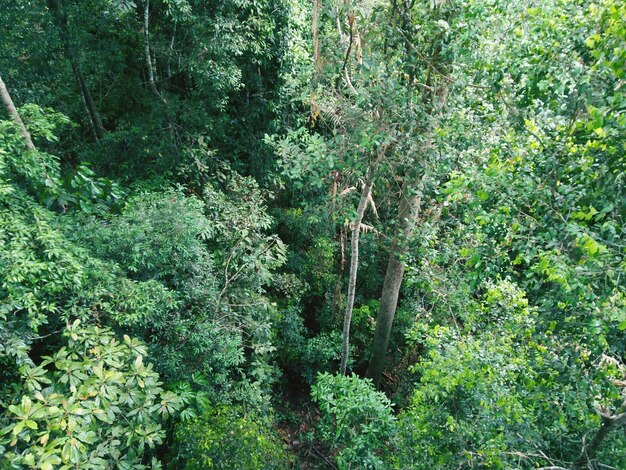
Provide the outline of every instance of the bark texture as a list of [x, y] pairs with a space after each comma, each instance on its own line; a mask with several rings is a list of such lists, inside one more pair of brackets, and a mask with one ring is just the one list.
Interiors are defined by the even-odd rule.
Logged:
[[395, 315], [405, 267], [402, 257], [406, 251], [406, 242], [412, 234], [419, 211], [421, 199], [418, 194], [407, 195], [409, 185], [403, 184], [398, 214], [398, 220], [391, 246], [381, 297], [371, 355], [368, 370], [368, 375], [378, 387], [383, 372], [391, 329]]
[[146, 0], [144, 5], [143, 20], [144, 51], [144, 54], [148, 71], [149, 86], [154, 95], [167, 107], [169, 102], [161, 95], [156, 86], [155, 73], [155, 67], [151, 55], [149, 39], [149, 9], [150, 7], [149, 0]]
[[11, 119], [16, 122], [20, 129], [20, 132], [24, 140], [25, 146], [27, 150], [36, 150], [30, 134], [24, 124], [18, 112], [6, 87], [6, 86], [1, 77], [0, 78], [0, 97]]
[[174, 143], [176, 140], [176, 136], [173, 116], [168, 102], [165, 98], [159, 91], [156, 85], [156, 72], [155, 61], [152, 60], [149, 38], [149, 27], [150, 5], [149, 0], [145, 0], [143, 14], [144, 54], [148, 71], [149, 88], [152, 92], [163, 105], [164, 107], [164, 115], [167, 122], [167, 127]]

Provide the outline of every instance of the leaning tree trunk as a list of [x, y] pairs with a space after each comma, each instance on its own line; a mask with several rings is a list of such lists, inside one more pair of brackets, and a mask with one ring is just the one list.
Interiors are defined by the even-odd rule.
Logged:
[[25, 146], [27, 150], [36, 150], [30, 134], [24, 124], [14, 104], [5, 84], [0, 75], [0, 97], [11, 119], [19, 126], [21, 134], [24, 140]]
[[71, 49], [67, 49], [67, 55], [81, 92], [83, 102], [89, 114], [91, 125], [92, 123], [92, 130], [98, 140], [104, 137], [105, 131], [101, 120], [94, 101], [80, 69], [77, 64], [75, 57]]
[[77, 55], [71, 42], [67, 16], [61, 5], [59, 0], [47, 0], [47, 4], [50, 11], [58, 28], [66, 57], [70, 64], [74, 75], [82, 96], [82, 102], [87, 110], [92, 131], [95, 135], [97, 140], [105, 136], [105, 131], [99, 114], [96, 105], [87, 85], [78, 63]]
[[342, 353], [340, 369], [341, 374], [345, 375], [346, 371], [349, 354], [349, 343], [350, 329], [355, 296], [357, 273], [358, 269], [359, 251], [359, 239], [363, 217], [371, 196], [371, 193], [378, 166], [384, 154], [384, 151], [379, 151], [377, 158], [368, 169], [366, 180], [363, 186], [356, 215], [351, 225], [351, 254], [348, 293], [346, 310], [344, 317], [343, 332]]
[[421, 202], [421, 198], [417, 193], [407, 197], [408, 185], [405, 181], [403, 185], [399, 208], [397, 225], [391, 247], [382, 292], [368, 371], [368, 376], [372, 378], [375, 385], [379, 385], [384, 367], [389, 338], [396, 311], [399, 294], [403, 278], [405, 266], [402, 257], [407, 251], [407, 242], [411, 235], [418, 215]]
[[572, 467], [573, 470], [582, 470], [588, 468], [596, 468], [589, 465], [595, 458], [595, 456], [602, 443], [609, 433], [626, 425], [626, 412], [616, 415], [609, 415], [602, 413], [600, 413], [602, 424], [595, 434], [592, 440], [584, 445], [580, 455], [574, 463]]

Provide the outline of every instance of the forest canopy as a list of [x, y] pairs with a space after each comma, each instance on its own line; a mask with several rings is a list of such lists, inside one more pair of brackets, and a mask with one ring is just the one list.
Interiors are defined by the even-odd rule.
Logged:
[[65, 469], [283, 468], [378, 469], [625, 469], [626, 453], [626, 0], [0, 0], [0, 468]]

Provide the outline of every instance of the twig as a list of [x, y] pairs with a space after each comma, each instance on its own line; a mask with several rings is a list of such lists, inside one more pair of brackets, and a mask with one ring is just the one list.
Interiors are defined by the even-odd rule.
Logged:
[[322, 459], [323, 459], [326, 464], [330, 467], [334, 469], [337, 469], [337, 467], [327, 458], [320, 452], [318, 451], [314, 445], [311, 445], [311, 449]]

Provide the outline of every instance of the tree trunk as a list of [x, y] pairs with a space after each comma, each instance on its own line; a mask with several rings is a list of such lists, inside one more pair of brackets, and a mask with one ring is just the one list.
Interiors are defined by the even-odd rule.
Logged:
[[571, 468], [574, 470], [582, 470], [586, 468], [596, 468], [589, 465], [594, 459], [596, 454], [605, 438], [610, 432], [626, 425], [626, 412], [614, 416], [601, 413], [602, 423], [600, 427], [590, 442], [584, 445], [580, 455]]
[[168, 102], [159, 91], [156, 85], [156, 72], [154, 63], [151, 56], [149, 37], [149, 0], [145, 0], [144, 6], [143, 17], [144, 52], [144, 54], [148, 71], [149, 86], [152, 92], [161, 102], [165, 109], [165, 116], [170, 134], [173, 140], [175, 141], [175, 132], [170, 107]]
[[319, 22], [321, 7], [322, 0], [313, 0], [312, 23], [313, 49], [313, 53], [316, 72], [321, 75], [322, 71], [321, 56], [320, 44], [319, 39]]
[[61, 40], [63, 44], [66, 57], [70, 64], [81, 93], [83, 102], [88, 112], [92, 130], [95, 135], [97, 140], [105, 136], [105, 131], [94, 101], [78, 64], [77, 55], [71, 42], [70, 37], [67, 15], [60, 4], [59, 0], [47, 0], [48, 7], [52, 14], [60, 34]]
[[391, 247], [383, 286], [369, 366], [367, 375], [371, 377], [375, 385], [379, 385], [382, 374], [384, 368], [389, 338], [396, 310], [405, 267], [402, 257], [406, 254], [407, 242], [411, 235], [418, 215], [421, 202], [421, 196], [414, 194], [408, 197], [406, 193], [410, 189], [406, 181], [403, 185], [399, 208], [397, 225]]
[[72, 52], [72, 53], [68, 53], [70, 63], [75, 76], [80, 88], [82, 95], [84, 104], [85, 104], [89, 114], [92, 125], [92, 129], [98, 140], [104, 137], [105, 133], [99, 114], [92, 96], [87, 86], [84, 78]]
[[[84, 115], [89, 117], [89, 119], [87, 119], [89, 128], [91, 131], [94, 141], [99, 141], [98, 136], [92, 120], [91, 119], [89, 109], [88, 107], [83, 93], [81, 91], [81, 102], [83, 109]], [[77, 79], [77, 83], [80, 87], [80, 85]]]
[[27, 150], [36, 150], [30, 134], [24, 124], [14, 104], [5, 84], [0, 75], [0, 97], [11, 119], [16, 122], [20, 129], [20, 132], [24, 140], [25, 146]]
[[380, 162], [384, 154], [383, 150], [379, 152], [376, 159], [368, 169], [366, 180], [363, 186], [355, 218], [351, 225], [352, 234], [351, 237], [351, 254], [349, 278], [347, 304], [344, 317], [343, 332], [342, 355], [340, 369], [341, 374], [345, 375], [346, 371], [349, 354], [349, 340], [351, 321], [355, 295], [359, 253], [359, 239], [363, 217], [369, 201], [376, 173]]
[[[390, 333], [395, 315], [405, 267], [402, 259], [408, 248], [407, 241], [411, 236], [418, 217], [421, 204], [421, 196], [417, 194], [407, 195], [409, 191], [417, 189], [417, 184], [413, 189], [405, 179], [402, 189], [397, 224], [390, 252], [380, 303], [372, 349], [367, 375], [372, 379], [376, 387], [378, 387], [384, 369]], [[442, 86], [433, 88], [430, 92], [424, 94], [424, 102], [429, 115], [434, 117], [442, 114], [448, 95], [448, 88], [446, 84]], [[417, 154], [424, 155], [433, 144], [432, 127], [428, 131], [426, 143]], [[430, 71], [427, 80], [428, 86], [432, 85]], [[411, 84], [409, 90], [409, 97], [413, 93]], [[414, 48], [410, 43], [407, 47]], [[437, 50], [435, 56], [439, 55]]]
[[151, 55], [149, 41], [149, 0], [146, 0], [144, 5], [143, 20], [144, 49], [144, 54], [148, 71], [149, 82], [149, 86], [151, 90], [162, 103], [167, 106], [168, 104], [164, 97], [159, 92], [156, 86], [155, 77], [155, 71]]

